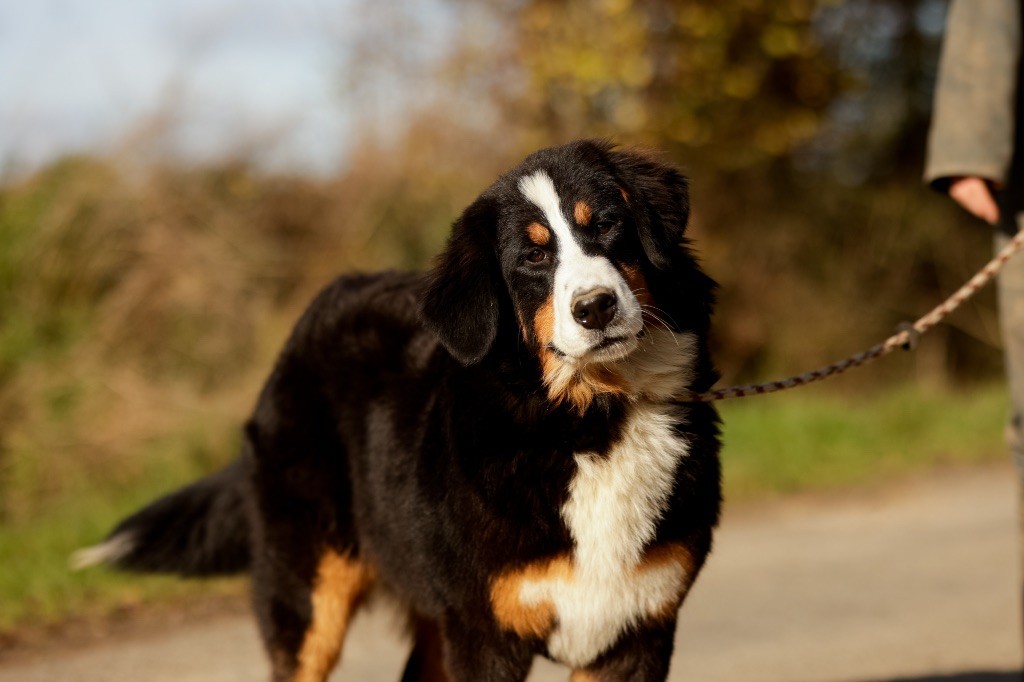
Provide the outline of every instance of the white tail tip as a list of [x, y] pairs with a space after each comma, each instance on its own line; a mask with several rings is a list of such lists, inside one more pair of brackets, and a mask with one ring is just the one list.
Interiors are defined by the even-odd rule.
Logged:
[[69, 559], [70, 568], [76, 571], [100, 564], [113, 563], [130, 552], [134, 545], [134, 541], [130, 534], [125, 533], [116, 535], [100, 544], [80, 549], [74, 552]]

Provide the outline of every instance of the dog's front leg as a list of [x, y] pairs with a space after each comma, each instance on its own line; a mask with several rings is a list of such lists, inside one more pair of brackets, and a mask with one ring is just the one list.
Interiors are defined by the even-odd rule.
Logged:
[[459, 618], [449, 618], [445, 621], [443, 632], [446, 666], [452, 682], [522, 682], [528, 674], [533, 661], [533, 650], [517, 636], [501, 632], [490, 623], [470, 624]]
[[571, 678], [571, 682], [664, 682], [667, 677], [672, 654], [676, 621], [674, 617], [670, 623], [665, 622], [646, 626], [627, 634], [610, 650], [604, 654], [593, 664], [583, 669], [575, 670]]

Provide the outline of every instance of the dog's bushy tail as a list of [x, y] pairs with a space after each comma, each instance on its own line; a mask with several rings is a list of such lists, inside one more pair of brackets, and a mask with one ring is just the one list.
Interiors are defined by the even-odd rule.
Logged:
[[70, 560], [75, 569], [103, 563], [121, 569], [141, 572], [172, 573], [190, 577], [226, 575], [244, 572], [249, 568], [251, 558], [250, 535], [245, 507], [243, 463], [237, 460], [223, 470], [157, 500], [120, 522], [103, 543], [77, 551]]

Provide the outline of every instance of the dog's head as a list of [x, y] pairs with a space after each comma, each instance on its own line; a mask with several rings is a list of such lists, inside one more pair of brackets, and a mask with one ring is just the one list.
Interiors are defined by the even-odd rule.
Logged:
[[511, 316], [528, 345], [538, 354], [550, 397], [557, 402], [567, 400], [582, 410], [599, 392], [630, 392], [625, 363], [657, 333], [668, 334], [677, 350], [686, 345], [692, 357], [692, 331], [702, 337], [707, 327], [713, 283], [701, 273], [683, 242], [689, 211], [687, 180], [678, 170], [647, 155], [595, 141], [582, 141], [535, 152], [484, 192], [455, 223], [449, 242], [430, 273], [422, 304], [424, 321], [454, 357], [465, 364], [477, 363], [491, 352], [500, 331]]

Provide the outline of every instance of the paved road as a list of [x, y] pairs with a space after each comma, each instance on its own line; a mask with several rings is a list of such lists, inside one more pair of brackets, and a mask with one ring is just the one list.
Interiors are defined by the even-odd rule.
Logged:
[[[1013, 473], [1002, 468], [942, 475], [869, 495], [835, 501], [810, 499], [742, 510], [726, 515], [713, 555], [683, 611], [671, 679], [707, 682], [871, 682], [887, 680], [910, 682], [1018, 682], [1021, 637], [1017, 620]], [[0, 668], [0, 682], [72, 681], [237, 682], [265, 679], [266, 669], [250, 619], [232, 616], [74, 651], [62, 652]], [[406, 648], [390, 628], [388, 615], [378, 610], [357, 622], [334, 680], [369, 682], [397, 680]], [[566, 671], [539, 661], [530, 682], [565, 681]]]

